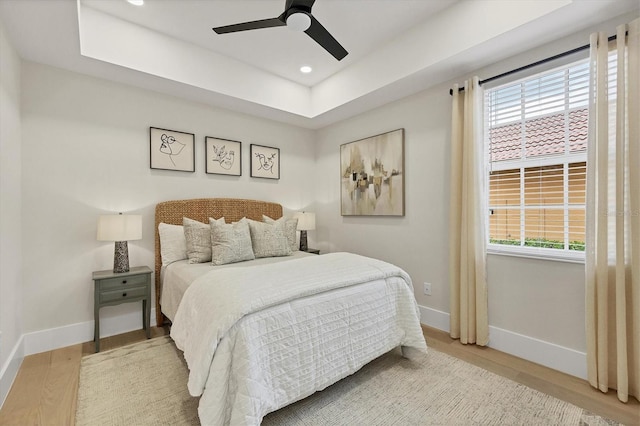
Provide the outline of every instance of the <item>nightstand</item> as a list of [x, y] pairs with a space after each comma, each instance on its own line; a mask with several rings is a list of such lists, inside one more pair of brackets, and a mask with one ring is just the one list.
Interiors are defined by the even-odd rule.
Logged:
[[319, 255], [320, 254], [320, 250], [318, 249], [308, 248], [305, 250], [301, 250], [308, 253], [317, 254]]
[[99, 353], [100, 347], [99, 308], [106, 306], [117, 305], [123, 303], [142, 301], [142, 307], [143, 327], [146, 331], [147, 338], [150, 338], [151, 285], [151, 275], [152, 271], [148, 266], [132, 267], [129, 272], [121, 273], [115, 273], [111, 270], [95, 271], [92, 276], [94, 283], [94, 318], [95, 322], [94, 333], [95, 351]]

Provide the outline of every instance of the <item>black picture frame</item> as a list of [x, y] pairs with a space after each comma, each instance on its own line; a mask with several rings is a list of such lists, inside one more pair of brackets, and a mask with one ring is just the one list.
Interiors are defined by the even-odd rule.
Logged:
[[209, 136], [205, 136], [205, 172], [208, 174], [213, 174], [237, 176], [242, 176], [242, 142]]
[[271, 179], [280, 179], [280, 149], [278, 148], [259, 145], [255, 144], [250, 144], [250, 176], [253, 177]]
[[191, 133], [154, 127], [150, 127], [149, 137], [150, 143], [150, 169], [168, 170], [188, 172], [195, 172], [195, 135]]

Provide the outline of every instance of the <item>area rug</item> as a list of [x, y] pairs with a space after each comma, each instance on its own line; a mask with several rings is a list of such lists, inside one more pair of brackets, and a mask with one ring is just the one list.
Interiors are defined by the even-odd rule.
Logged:
[[[590, 426], [619, 424], [586, 412], [580, 408], [430, 348], [429, 354], [416, 360], [404, 359], [397, 349], [375, 360], [353, 375], [316, 394], [266, 416], [262, 425], [272, 426], [309, 425], [563, 425]], [[197, 409], [198, 399], [190, 396], [186, 387], [188, 371], [182, 355], [169, 337], [165, 336], [84, 357], [81, 362], [76, 425], [198, 425]]]

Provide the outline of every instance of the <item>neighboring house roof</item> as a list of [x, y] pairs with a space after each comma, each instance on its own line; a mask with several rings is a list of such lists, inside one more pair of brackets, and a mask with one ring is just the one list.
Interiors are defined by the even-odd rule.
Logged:
[[[584, 108], [571, 111], [568, 114], [567, 128], [565, 130], [565, 112], [532, 119], [524, 121], [525, 157], [541, 156], [565, 153], [565, 132], [568, 132], [569, 153], [586, 151], [588, 127], [588, 109]], [[489, 132], [491, 141], [491, 161], [513, 160], [522, 158], [522, 122], [492, 127]]]

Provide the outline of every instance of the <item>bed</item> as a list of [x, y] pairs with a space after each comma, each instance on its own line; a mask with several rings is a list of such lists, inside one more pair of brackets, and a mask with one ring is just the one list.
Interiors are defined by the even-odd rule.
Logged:
[[[156, 311], [158, 324], [171, 320], [171, 337], [183, 354], [189, 368], [188, 388], [191, 395], [200, 398], [198, 412], [202, 425], [259, 425], [265, 415], [321, 390], [358, 370], [367, 363], [399, 345], [407, 356], [426, 351], [411, 281], [406, 272], [388, 263], [350, 253], [333, 253], [318, 255], [295, 251], [285, 256], [261, 256], [257, 259], [215, 266], [207, 262], [192, 264], [185, 260], [162, 264], [159, 224], [182, 225], [184, 217], [204, 223], [224, 217], [227, 226], [211, 221], [211, 229], [231, 229], [229, 223], [241, 224], [249, 218], [257, 229], [286, 229], [282, 206], [276, 203], [251, 200], [213, 198], [162, 202], [156, 205]], [[266, 220], [265, 216], [272, 219], [270, 225], [257, 224]], [[256, 254], [261, 251], [251, 233]]]

